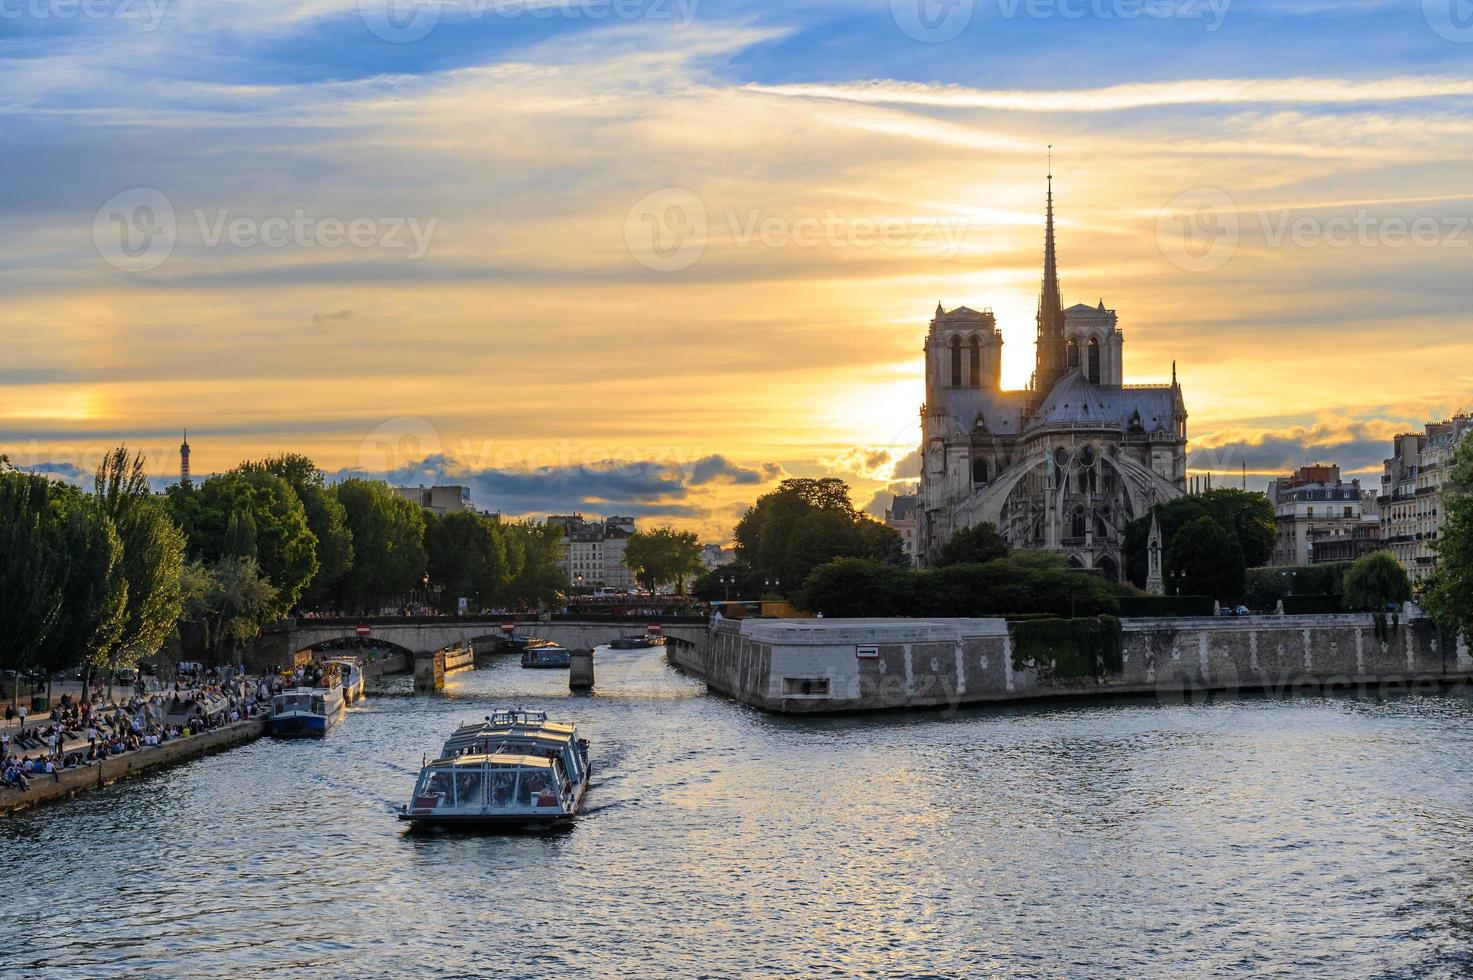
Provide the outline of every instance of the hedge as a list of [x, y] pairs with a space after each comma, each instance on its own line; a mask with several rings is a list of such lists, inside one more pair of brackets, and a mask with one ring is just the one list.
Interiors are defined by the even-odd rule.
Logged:
[[1107, 672], [1119, 672], [1122, 668], [1121, 629], [1119, 620], [1113, 616], [1103, 615], [1089, 619], [1019, 620], [1011, 626], [1014, 640], [1013, 661], [1015, 669], [1024, 669], [1030, 660], [1043, 678], [1073, 679], [1102, 676]]
[[1126, 596], [1120, 598], [1120, 616], [1125, 617], [1150, 618], [1212, 616], [1216, 614], [1215, 601], [1211, 596], [1188, 595], [1184, 596]]
[[1282, 596], [1284, 612], [1291, 615], [1341, 613], [1345, 611], [1340, 595], [1299, 595]]

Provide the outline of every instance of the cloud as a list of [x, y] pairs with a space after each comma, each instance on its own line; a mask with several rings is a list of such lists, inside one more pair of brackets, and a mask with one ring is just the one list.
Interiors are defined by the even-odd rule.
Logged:
[[721, 454], [712, 454], [697, 460], [689, 467], [688, 484], [695, 486], [716, 482], [723, 482], [737, 484], [757, 484], [777, 479], [782, 473], [781, 465], [773, 463], [765, 463], [753, 469], [736, 465]]
[[333, 321], [349, 321], [355, 316], [354, 311], [347, 309], [343, 309], [338, 311], [329, 313], [313, 313], [313, 319], [314, 323], [321, 323]]
[[1286, 474], [1302, 466], [1318, 463], [1338, 464], [1345, 474], [1379, 471], [1383, 460], [1391, 454], [1392, 438], [1398, 433], [1421, 430], [1420, 424], [1388, 419], [1324, 419], [1310, 426], [1293, 425], [1277, 430], [1248, 431], [1237, 429], [1221, 430], [1191, 442], [1188, 468], [1230, 474], [1245, 468], [1253, 474]]
[[1067, 90], [995, 90], [883, 80], [840, 84], [815, 84], [747, 85], [748, 90], [776, 96], [950, 109], [978, 109], [1052, 113], [1085, 113], [1204, 104], [1348, 104], [1473, 96], [1473, 78], [1401, 76], [1374, 80], [1335, 78], [1242, 79], [1191, 79]]

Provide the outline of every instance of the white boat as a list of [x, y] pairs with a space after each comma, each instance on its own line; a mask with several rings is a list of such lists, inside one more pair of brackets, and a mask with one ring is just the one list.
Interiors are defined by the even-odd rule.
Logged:
[[324, 736], [345, 714], [346, 706], [341, 683], [332, 683], [327, 686], [291, 688], [272, 697], [272, 712], [267, 721], [268, 734], [278, 736]]
[[420, 825], [487, 827], [541, 827], [568, 822], [577, 814], [588, 787], [590, 772], [586, 741], [578, 737], [575, 725], [550, 722], [542, 712], [504, 711], [489, 716], [483, 722], [459, 727], [444, 746], [440, 757], [422, 767], [410, 803], [401, 809], [398, 819]]
[[365, 684], [361, 660], [356, 657], [335, 657], [322, 661], [326, 664], [336, 664], [339, 668], [342, 679], [343, 694], [346, 704], [351, 705], [362, 700], [364, 696]]

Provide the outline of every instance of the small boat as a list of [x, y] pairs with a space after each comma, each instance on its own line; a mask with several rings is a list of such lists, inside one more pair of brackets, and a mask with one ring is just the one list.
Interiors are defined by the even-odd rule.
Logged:
[[272, 697], [272, 712], [267, 721], [268, 733], [275, 736], [323, 736], [344, 716], [346, 709], [342, 685], [336, 682], [325, 686], [292, 688]]
[[546, 669], [569, 668], [572, 657], [567, 649], [558, 644], [547, 641], [537, 641], [527, 645], [521, 656], [521, 667], [532, 669]]
[[643, 635], [628, 636], [617, 638], [608, 644], [610, 648], [620, 650], [654, 648], [666, 645], [666, 636], [659, 634], [641, 634]]
[[338, 666], [342, 680], [343, 694], [346, 704], [351, 705], [362, 700], [365, 693], [365, 684], [361, 661], [356, 657], [334, 657], [323, 662], [327, 664], [334, 664]]
[[568, 822], [577, 814], [589, 784], [588, 741], [578, 738], [575, 725], [548, 722], [544, 712], [503, 711], [487, 717], [484, 722], [459, 727], [445, 744], [440, 757], [422, 766], [410, 803], [402, 808], [397, 819], [419, 825], [516, 828], [540, 828]]

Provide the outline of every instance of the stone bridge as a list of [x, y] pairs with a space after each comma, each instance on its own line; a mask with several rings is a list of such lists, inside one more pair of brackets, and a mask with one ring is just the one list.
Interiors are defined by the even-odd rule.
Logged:
[[570, 649], [594, 647], [624, 636], [645, 634], [648, 623], [658, 622], [670, 646], [693, 652], [705, 646], [708, 628], [704, 620], [690, 617], [668, 617], [663, 619], [578, 617], [574, 616], [545, 618], [479, 616], [475, 617], [378, 617], [286, 620], [266, 630], [253, 646], [251, 658], [254, 664], [285, 663], [297, 652], [339, 640], [356, 638], [411, 655], [435, 652], [458, 643], [469, 644], [478, 655], [499, 650], [501, 641], [507, 634], [503, 624], [514, 623], [516, 633], [554, 641]]

